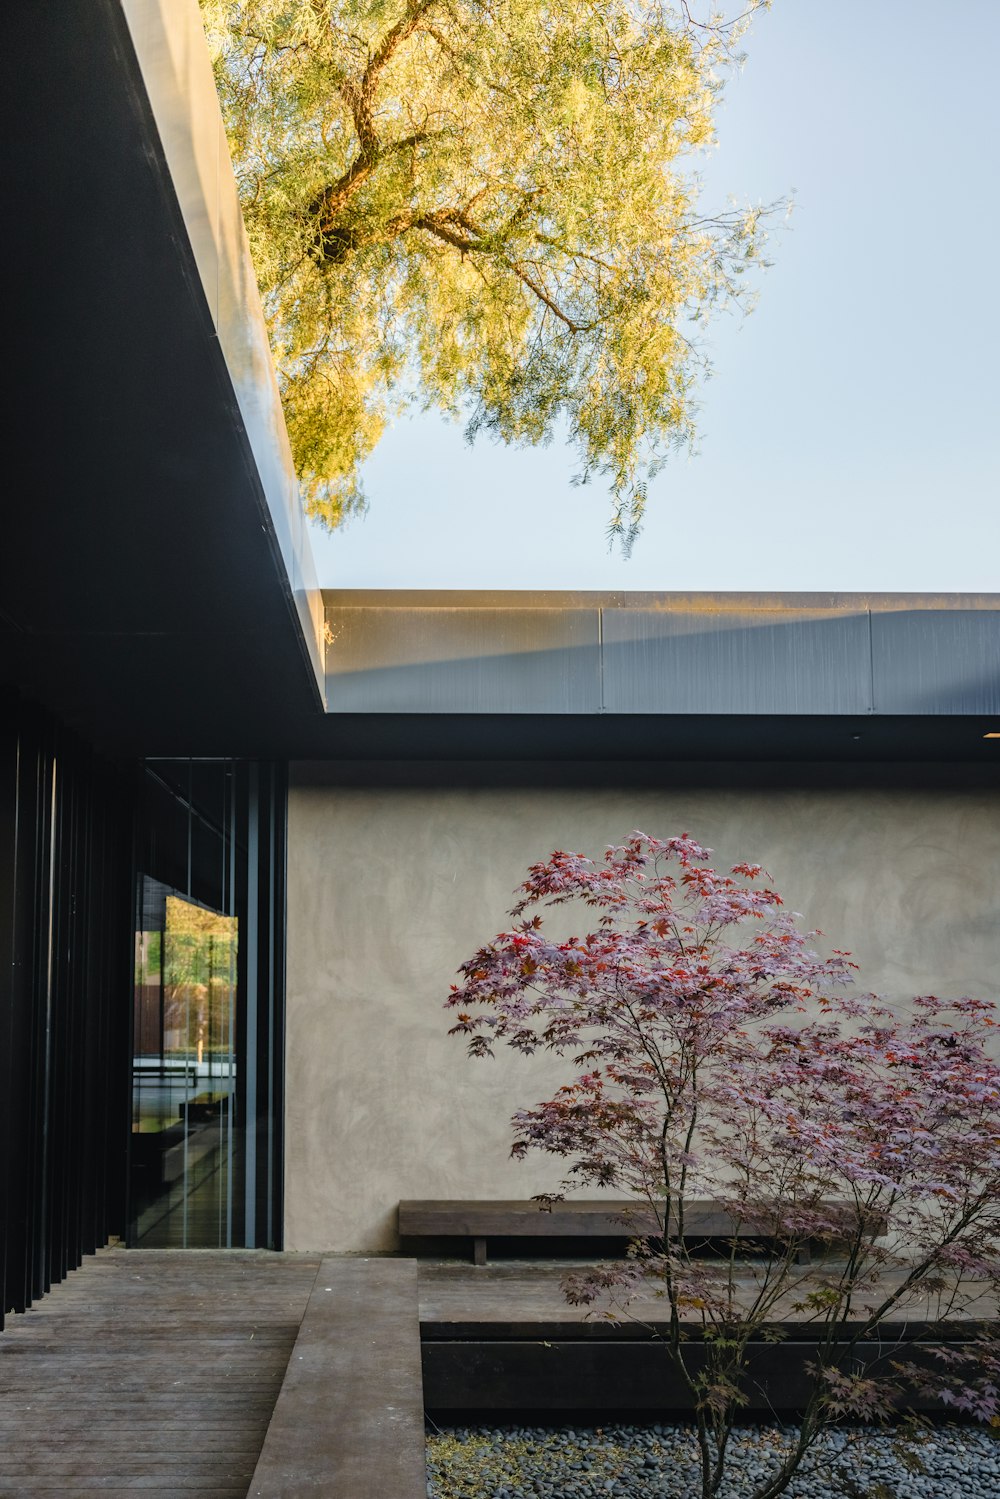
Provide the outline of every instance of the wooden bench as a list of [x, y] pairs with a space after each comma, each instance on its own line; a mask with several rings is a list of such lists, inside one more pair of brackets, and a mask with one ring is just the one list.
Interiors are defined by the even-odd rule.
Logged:
[[[471, 1238], [475, 1265], [486, 1265], [488, 1240], [527, 1238], [550, 1239], [626, 1239], [634, 1237], [657, 1237], [661, 1232], [660, 1221], [646, 1203], [617, 1199], [585, 1200], [573, 1199], [548, 1203], [529, 1200], [483, 1201], [447, 1200], [408, 1200], [399, 1202], [399, 1235], [404, 1244], [414, 1245], [422, 1239]], [[741, 1239], [768, 1243], [769, 1235], [726, 1212], [720, 1205], [707, 1199], [687, 1203], [684, 1218], [684, 1242]], [[799, 1259], [808, 1260], [808, 1247], [802, 1247]], [[884, 1232], [884, 1225], [872, 1224], [877, 1231]], [[845, 1211], [845, 1237], [849, 1222]]]

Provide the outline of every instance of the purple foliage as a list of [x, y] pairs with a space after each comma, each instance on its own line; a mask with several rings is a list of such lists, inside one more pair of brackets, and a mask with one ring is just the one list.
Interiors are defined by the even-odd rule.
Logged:
[[[758, 864], [741, 864], [722, 874], [708, 864], [710, 853], [686, 834], [663, 841], [636, 832], [599, 862], [561, 851], [531, 868], [511, 914], [513, 925], [463, 965], [448, 1002], [473, 1056], [489, 1056], [502, 1043], [528, 1055], [542, 1048], [572, 1058], [578, 1074], [548, 1100], [514, 1115], [514, 1156], [538, 1149], [567, 1161], [565, 1188], [595, 1187], [634, 1197], [657, 1213], [663, 1235], [634, 1243], [630, 1260], [571, 1277], [569, 1299], [617, 1314], [636, 1296], [654, 1289], [664, 1300], [671, 1353], [695, 1400], [703, 1462], [703, 1494], [713, 1495], [723, 1481], [727, 1435], [744, 1396], [745, 1348], [791, 1310], [815, 1328], [819, 1342], [799, 1449], [758, 1491], [758, 1499], [781, 1493], [821, 1425], [842, 1416], [877, 1418], [899, 1408], [912, 1385], [987, 1421], [997, 1416], [998, 1352], [993, 1341], [939, 1360], [941, 1374], [889, 1355], [860, 1369], [853, 1348], [910, 1316], [954, 1318], [1000, 1288], [1000, 1069], [985, 1045], [997, 1020], [992, 1001], [919, 996], [904, 1016], [852, 988], [854, 965], [845, 951], [817, 954], [818, 932], [803, 933]], [[685, 1208], [709, 1197], [770, 1248], [751, 1276], [740, 1272], [735, 1238], [721, 1261], [699, 1257], [683, 1234]], [[591, 931], [561, 940], [546, 936], [542, 912], [560, 904], [577, 908]], [[706, 1341], [707, 1365], [693, 1371], [691, 1327]], [[807, 1243], [820, 1259], [808, 1272], [799, 1268], [799, 1253]]]

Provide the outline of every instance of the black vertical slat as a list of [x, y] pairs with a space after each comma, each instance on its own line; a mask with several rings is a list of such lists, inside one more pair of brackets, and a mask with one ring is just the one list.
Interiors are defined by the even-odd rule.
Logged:
[[249, 772], [247, 763], [237, 761], [232, 764], [233, 805], [232, 836], [237, 853], [231, 897], [237, 921], [238, 951], [236, 994], [236, 1040], [237, 1070], [233, 1140], [234, 1161], [233, 1188], [232, 1247], [245, 1246], [246, 1205], [248, 1192], [254, 1189], [246, 1182], [244, 1152], [242, 1145], [247, 1114], [247, 1073], [243, 1061], [247, 1047], [256, 1041], [247, 1032], [247, 968], [245, 953], [251, 943], [257, 940], [256, 924], [251, 925], [251, 914], [248, 907], [248, 877], [246, 852], [248, 844], [249, 802]]
[[32, 1261], [36, 1232], [34, 1196], [37, 1186], [39, 1116], [38, 1097], [42, 1083], [37, 1062], [36, 929], [40, 799], [40, 751], [32, 715], [25, 713], [19, 720], [16, 742], [13, 843], [10, 852], [11, 883], [9, 912], [10, 930], [10, 1084], [7, 1162], [8, 1233], [6, 1310], [22, 1311], [32, 1302]]
[[272, 969], [274, 977], [273, 1038], [271, 1056], [272, 1094], [271, 1098], [273, 1177], [272, 1192], [274, 1228], [269, 1248], [283, 1250], [284, 1196], [284, 1112], [286, 985], [287, 843], [288, 763], [275, 764], [275, 805], [274, 809], [275, 849], [273, 874], [274, 890], [272, 933]]
[[57, 1284], [75, 1264], [68, 1196], [73, 1167], [67, 1128], [73, 1074], [80, 1069], [68, 1067], [74, 1012], [75, 971], [67, 953], [69, 920], [73, 886], [72, 851], [73, 838], [72, 777], [68, 761], [57, 751], [53, 757], [52, 832], [50, 842], [50, 932], [49, 977], [51, 1004], [48, 1047], [50, 1073], [47, 1158], [49, 1209], [46, 1239], [46, 1287]]
[[[104, 916], [98, 927], [99, 945], [93, 961], [96, 1024], [93, 1028], [91, 1086], [100, 1148], [91, 1153], [98, 1173], [88, 1248], [105, 1242], [109, 1234], [125, 1237], [128, 1149], [130, 1134], [130, 1076], [134, 939], [134, 892], [135, 888], [134, 817], [135, 774], [104, 770], [104, 803], [109, 813], [101, 820], [100, 833], [102, 881], [90, 894], [91, 910], [101, 907]], [[117, 893], [114, 908], [104, 901], [100, 891], [113, 888]], [[116, 995], [115, 1003], [98, 1003], [97, 996]]]
[[103, 925], [101, 907], [94, 897], [106, 875], [104, 829], [92, 799], [81, 800], [77, 850], [78, 890], [74, 906], [73, 955], [79, 976], [79, 1015], [75, 1042], [80, 1060], [73, 1099], [84, 1133], [93, 1144], [78, 1160], [74, 1206], [77, 1253], [79, 1258], [98, 1247], [96, 1223], [105, 1213], [106, 1136], [102, 1126], [100, 1099], [93, 1085], [100, 1068], [105, 1006], [101, 1001], [100, 969], [103, 952]]
[[275, 801], [276, 797], [277, 768], [272, 764], [268, 769], [266, 781], [268, 800], [267, 838], [266, 921], [268, 944], [266, 971], [267, 978], [265, 1054], [268, 1060], [265, 1076], [267, 1090], [265, 1116], [267, 1123], [266, 1160], [266, 1174], [261, 1183], [264, 1206], [260, 1224], [261, 1242], [270, 1247], [274, 1241], [276, 1220], [275, 1209], [275, 1108], [274, 1085], [276, 973], [275, 969], [276, 873], [277, 834]]
[[87, 954], [91, 931], [85, 916], [86, 898], [93, 872], [86, 857], [89, 814], [93, 802], [81, 766], [63, 764], [70, 774], [68, 824], [69, 847], [64, 851], [72, 882], [63, 913], [64, 945], [59, 958], [66, 971], [68, 997], [61, 1045], [64, 1107], [62, 1150], [64, 1179], [60, 1193], [66, 1222], [60, 1260], [62, 1275], [79, 1265], [82, 1259], [83, 1219], [83, 1194], [87, 1172], [87, 1160], [97, 1143], [87, 1105], [88, 1079], [86, 1044], [88, 1023], [92, 1023], [91, 1003], [94, 996], [89, 992]]
[[7, 1053], [6, 1128], [4, 1146], [5, 1245], [4, 1311], [21, 1309], [26, 1303], [25, 1269], [27, 1253], [27, 1170], [24, 1133], [31, 1123], [29, 1115], [31, 1078], [24, 1061], [30, 1005], [26, 1003], [21, 915], [26, 897], [25, 878], [27, 874], [20, 835], [25, 803], [23, 726], [19, 718], [10, 735], [9, 828], [4, 852], [5, 874], [5, 907], [4, 911], [5, 953], [4, 975], [7, 1012]]
[[0, 693], [0, 1330], [4, 1324], [4, 1314], [8, 1304], [8, 1265], [12, 1242], [11, 1204], [8, 1179], [11, 1168], [13, 1101], [12, 1020], [13, 1016], [12, 971], [14, 863], [17, 787], [17, 736], [14, 701], [9, 694]]
[[277, 763], [261, 763], [257, 768], [253, 813], [257, 819], [258, 870], [256, 884], [256, 899], [250, 912], [251, 939], [256, 945], [257, 998], [255, 1027], [246, 1044], [256, 1046], [256, 1168], [252, 1178], [248, 1171], [246, 1190], [252, 1194], [252, 1211], [247, 1220], [253, 1224], [253, 1242], [256, 1247], [279, 1248], [281, 1236], [281, 1176], [284, 979], [284, 931], [285, 769]]
[[281, 1248], [284, 1043], [284, 982], [286, 773], [283, 765], [271, 763], [261, 777], [261, 837], [262, 861], [258, 925], [261, 948], [259, 967], [263, 989], [259, 1017], [258, 1043], [262, 1060], [259, 1075], [259, 1116], [261, 1120], [261, 1138], [258, 1154], [257, 1209], [257, 1243], [272, 1248]]
[[[50, 996], [47, 973], [50, 935], [49, 888], [49, 856], [52, 822], [51, 762], [44, 725], [38, 723], [25, 736], [22, 763], [25, 791], [19, 825], [18, 843], [26, 871], [18, 927], [22, 942], [23, 1001], [26, 1007], [27, 1046], [22, 1055], [27, 1068], [30, 1090], [28, 1107], [24, 1117], [29, 1129], [25, 1141], [25, 1198], [26, 1230], [25, 1298], [28, 1306], [48, 1289], [45, 1264], [48, 1205], [48, 1175], [47, 1170], [49, 1089], [48, 1038]], [[28, 821], [34, 807], [34, 826]]]
[[0, 1282], [5, 1310], [24, 1310], [93, 1249], [124, 1229], [128, 1020], [130, 1007], [132, 782], [119, 768], [112, 770], [36, 708], [11, 694], [4, 700], [0, 734], [0, 1125]]
[[[254, 951], [253, 977], [257, 990], [253, 1004], [249, 1005], [247, 989], [250, 973], [245, 971], [242, 977], [241, 1023], [243, 1027], [243, 1045], [247, 1053], [253, 1047], [257, 1052], [257, 1064], [254, 1069], [254, 1090], [252, 1100], [248, 1095], [250, 1077], [249, 1068], [242, 1067], [245, 1087], [240, 1112], [242, 1140], [246, 1142], [252, 1119], [255, 1127], [260, 1123], [259, 1077], [265, 1060], [260, 1053], [259, 1020], [259, 991], [263, 976], [266, 934], [259, 920], [260, 876], [259, 800], [260, 766], [247, 764], [243, 780], [244, 786], [242, 844], [247, 853], [241, 887], [248, 952], [252, 944]], [[244, 1151], [242, 1179], [244, 1242], [255, 1246], [257, 1229], [259, 1140], [255, 1136], [253, 1153]], [[256, 851], [256, 866], [251, 877], [250, 850]]]

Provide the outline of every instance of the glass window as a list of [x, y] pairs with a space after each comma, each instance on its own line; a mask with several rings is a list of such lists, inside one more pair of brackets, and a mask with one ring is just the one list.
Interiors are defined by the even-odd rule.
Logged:
[[245, 761], [156, 761], [146, 765], [140, 821], [133, 1019], [129, 1242], [144, 1247], [280, 1247], [280, 1160], [284, 891], [284, 781], [280, 767]]

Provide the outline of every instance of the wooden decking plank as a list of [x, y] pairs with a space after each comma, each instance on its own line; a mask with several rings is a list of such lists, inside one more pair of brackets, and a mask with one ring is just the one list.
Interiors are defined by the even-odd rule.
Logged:
[[100, 1252], [25, 1314], [9, 1317], [0, 1347], [0, 1499], [32, 1495], [100, 1494], [107, 1499], [166, 1499], [190, 1493], [217, 1499], [244, 1499], [319, 1263], [319, 1256], [280, 1256], [251, 1251], [109, 1251]]
[[[109, 1453], [104, 1461], [97, 1455], [86, 1458], [80, 1456], [49, 1460], [45, 1455], [17, 1464], [0, 1464], [0, 1485], [8, 1476], [16, 1480], [39, 1477], [108, 1482], [109, 1458], [115, 1467], [114, 1482], [120, 1482], [124, 1476], [134, 1483], [142, 1479], [162, 1483], [164, 1477], [162, 1452], [142, 1457], [121, 1449], [118, 1453]], [[213, 1452], [210, 1460], [175, 1459], [171, 1467], [170, 1480], [174, 1483], [215, 1478], [223, 1466], [229, 1480], [249, 1483], [255, 1464], [244, 1456]]]
[[44, 1492], [57, 1494], [66, 1499], [68, 1494], [113, 1492], [125, 1496], [150, 1492], [170, 1496], [183, 1492], [199, 1492], [208, 1494], [217, 1499], [232, 1495], [245, 1499], [246, 1487], [243, 1479], [231, 1480], [227, 1474], [224, 1483], [214, 1476], [195, 1479], [183, 1477], [171, 1478], [169, 1488], [163, 1488], [162, 1476], [154, 1479], [141, 1477], [122, 1479], [83, 1478], [78, 1482], [74, 1477], [70, 1488], [64, 1475], [51, 1478], [27, 1478], [17, 1481], [17, 1487], [2, 1492], [2, 1499], [19, 1499], [23, 1493]]
[[[419, 1271], [421, 1318], [425, 1337], [473, 1337], [506, 1335], [502, 1329], [523, 1328], [549, 1338], [548, 1328], [582, 1326], [594, 1329], [604, 1326], [585, 1306], [570, 1305], [563, 1294], [562, 1279], [577, 1263], [509, 1262], [478, 1268], [457, 1263], [421, 1263]], [[796, 1304], [819, 1283], [812, 1268], [797, 1268], [784, 1296], [775, 1302], [772, 1321], [792, 1326], [809, 1316]], [[626, 1321], [646, 1325], [665, 1321], [665, 1303], [650, 1292], [631, 1303]], [[981, 1296], [955, 1320], [997, 1317], [997, 1298], [984, 1282]], [[749, 1301], [757, 1294], [759, 1271], [750, 1263], [738, 1268], [734, 1276], [737, 1293]], [[919, 1313], [908, 1312], [911, 1323], [921, 1315], [931, 1322], [936, 1321], [935, 1300], [929, 1294]], [[903, 1272], [890, 1270], [883, 1275], [886, 1285], [903, 1280]], [[697, 1324], [701, 1314], [692, 1309], [689, 1319]]]
[[[246, 1499], [246, 1487], [240, 1480], [235, 1483], [212, 1481], [193, 1485], [189, 1482], [164, 1486], [162, 1482], [142, 1484], [138, 1486], [144, 1494], [144, 1499], [172, 1499], [178, 1491], [209, 1494], [212, 1499]], [[16, 1490], [8, 1490], [2, 1493], [2, 1499], [8, 1499], [9, 1493], [20, 1499], [21, 1494], [44, 1493], [68, 1499], [65, 1479], [57, 1477], [53, 1479], [25, 1479]], [[123, 1486], [119, 1481], [94, 1483], [84, 1478], [79, 1484], [75, 1483], [71, 1493], [100, 1493], [108, 1499], [130, 1499], [139, 1490], [129, 1482]]]
[[298, 1335], [247, 1499], [302, 1499], [320, 1494], [326, 1499], [426, 1499], [421, 1363], [415, 1262], [404, 1259], [324, 1259]]

